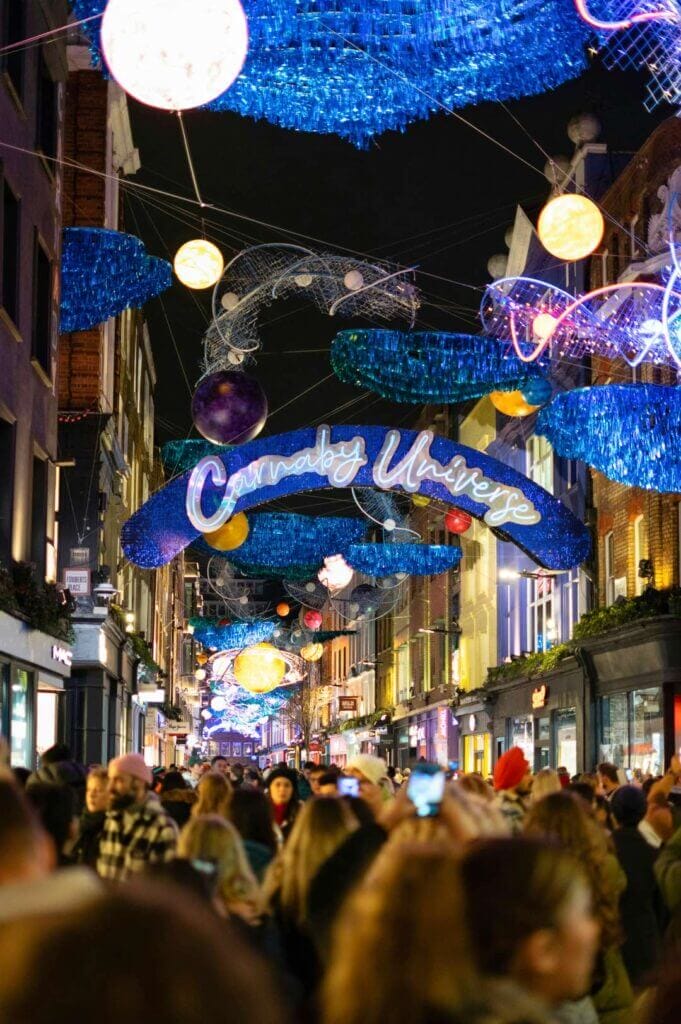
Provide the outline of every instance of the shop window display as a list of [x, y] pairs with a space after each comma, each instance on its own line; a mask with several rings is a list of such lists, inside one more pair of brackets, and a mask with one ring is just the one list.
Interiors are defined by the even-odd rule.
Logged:
[[11, 763], [12, 767], [29, 767], [32, 762], [29, 712], [32, 680], [32, 674], [25, 670], [17, 668], [11, 683], [10, 692], [10, 729]]
[[600, 718], [599, 759], [610, 761], [619, 767], [638, 769], [645, 773], [659, 774], [663, 770], [664, 758], [662, 692], [661, 688], [654, 687], [602, 697], [600, 701]]
[[533, 766], [535, 757], [534, 730], [534, 718], [530, 716], [529, 717], [515, 718], [511, 720], [511, 741], [510, 746], [517, 746], [522, 750], [529, 764]]
[[577, 740], [576, 707], [557, 710], [554, 714], [555, 746], [555, 757], [556, 767], [564, 766], [568, 770], [569, 776], [577, 774]]

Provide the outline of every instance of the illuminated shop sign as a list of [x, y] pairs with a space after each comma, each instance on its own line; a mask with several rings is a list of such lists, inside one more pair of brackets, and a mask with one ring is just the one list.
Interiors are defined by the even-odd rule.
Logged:
[[427, 431], [396, 430], [383, 427], [322, 426], [251, 441], [220, 457], [211, 454], [152, 496], [123, 527], [123, 549], [131, 562], [147, 569], [165, 564], [203, 533], [215, 530], [234, 514], [291, 494], [324, 488], [368, 487], [422, 494], [470, 513], [522, 548], [539, 564], [552, 569], [569, 569], [581, 563], [589, 554], [590, 542], [587, 529], [568, 509], [533, 481], [488, 455]]
[[73, 655], [71, 650], [57, 645], [52, 645], [51, 650], [51, 656], [53, 660], [70, 668], [72, 664]]

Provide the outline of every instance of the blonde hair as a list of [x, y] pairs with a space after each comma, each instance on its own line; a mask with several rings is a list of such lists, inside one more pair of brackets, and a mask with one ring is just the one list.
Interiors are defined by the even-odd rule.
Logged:
[[299, 923], [303, 921], [306, 914], [309, 886], [318, 869], [357, 826], [357, 819], [342, 799], [321, 796], [311, 799], [305, 803], [296, 820], [286, 844], [268, 871], [264, 883], [265, 898], [271, 903], [277, 897], [283, 913]]
[[343, 908], [335, 929], [333, 945], [323, 989], [323, 1024], [408, 1024], [425, 1020], [429, 1011], [435, 1015], [462, 1012], [461, 1020], [473, 987], [474, 971], [465, 924], [464, 900], [459, 877], [458, 860], [451, 848], [441, 844], [389, 844], [377, 857], [373, 867]]
[[178, 856], [190, 860], [207, 860], [216, 864], [219, 895], [228, 909], [230, 904], [238, 902], [250, 903], [254, 908], [260, 909], [260, 895], [257, 883], [249, 864], [241, 838], [233, 825], [218, 815], [201, 815], [190, 819], [181, 831], [178, 844]]
[[225, 776], [218, 772], [210, 771], [203, 776], [197, 785], [198, 801], [193, 805], [192, 812], [193, 816], [218, 815], [225, 819], [229, 817], [229, 811], [233, 790], [231, 783]]
[[531, 792], [531, 803], [533, 804], [551, 794], [561, 792], [562, 788], [558, 774], [554, 769], [548, 767], [540, 770], [535, 776], [533, 780]]

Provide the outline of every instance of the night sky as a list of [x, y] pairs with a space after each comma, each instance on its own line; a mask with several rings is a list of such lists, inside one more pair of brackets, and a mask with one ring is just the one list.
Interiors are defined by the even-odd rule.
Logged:
[[[504, 237], [518, 202], [535, 215], [549, 193], [542, 171], [547, 154], [571, 154], [573, 147], [566, 134], [567, 121], [577, 112], [595, 113], [604, 125], [601, 139], [613, 150], [635, 151], [670, 110], [645, 113], [643, 76], [606, 71], [594, 64], [586, 74], [552, 93], [507, 105], [489, 104], [463, 110], [461, 114], [530, 163], [535, 171], [453, 117], [443, 114], [411, 126], [405, 134], [386, 133], [366, 153], [334, 137], [299, 134], [227, 113], [187, 112], [185, 120], [203, 199], [242, 216], [206, 211], [206, 236], [221, 246], [226, 262], [244, 247], [257, 242], [290, 241], [321, 249], [345, 248], [376, 258], [417, 265], [423, 303], [416, 326], [478, 333], [477, 311], [489, 256], [505, 250]], [[360, 323], [324, 316], [297, 298], [275, 303], [263, 312], [262, 347], [254, 370], [268, 394], [271, 415], [263, 433], [275, 433], [327, 418], [332, 422], [412, 423], [416, 410], [410, 406], [392, 406], [372, 396], [345, 409], [338, 408], [362, 393], [331, 378], [278, 412], [280, 407], [330, 373], [328, 347], [337, 330]], [[158, 373], [156, 401], [158, 442], [191, 435], [190, 390], [198, 380], [202, 335], [209, 318], [211, 292], [190, 292], [177, 282], [169, 292], [146, 307]], [[177, 118], [130, 101], [134, 138], [143, 162], [135, 181], [190, 198], [193, 194]], [[170, 259], [181, 243], [201, 233], [197, 206], [128, 188], [126, 229], [143, 237], [150, 253]], [[248, 222], [250, 217], [272, 226]], [[321, 240], [319, 246], [302, 235]]]

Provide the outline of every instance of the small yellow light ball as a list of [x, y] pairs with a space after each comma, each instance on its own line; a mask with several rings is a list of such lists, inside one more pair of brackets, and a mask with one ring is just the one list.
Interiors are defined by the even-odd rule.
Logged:
[[221, 278], [224, 267], [224, 261], [220, 250], [212, 243], [204, 239], [195, 239], [183, 244], [177, 252], [174, 261], [174, 269], [178, 278], [186, 287], [197, 290], [212, 287]]
[[549, 313], [541, 313], [536, 316], [532, 322], [532, 329], [534, 340], [542, 342], [548, 340], [553, 334], [558, 319]]
[[417, 494], [412, 494], [412, 500], [413, 504], [417, 507], [426, 507], [430, 504], [431, 500], [428, 496]]
[[222, 551], [230, 551], [239, 548], [247, 539], [249, 532], [248, 519], [244, 513], [238, 513], [220, 527], [214, 531], [203, 534], [203, 538], [210, 547]]
[[286, 662], [279, 651], [273, 645], [266, 643], [260, 643], [244, 649], [236, 657], [233, 664], [233, 674], [240, 686], [252, 693], [266, 693], [274, 689], [282, 682], [287, 670]]
[[499, 391], [491, 392], [489, 396], [493, 405], [498, 411], [507, 416], [518, 417], [524, 417], [538, 410], [540, 407], [535, 405], [531, 405], [526, 402], [520, 390], [509, 392]]
[[311, 643], [300, 649], [300, 654], [303, 659], [308, 662], [316, 662], [320, 660], [323, 654], [323, 645], [320, 643]]
[[586, 196], [566, 193], [552, 198], [541, 211], [537, 227], [539, 238], [545, 249], [554, 256], [565, 261], [574, 261], [582, 259], [594, 252], [602, 240], [604, 229], [604, 219], [598, 207]]

